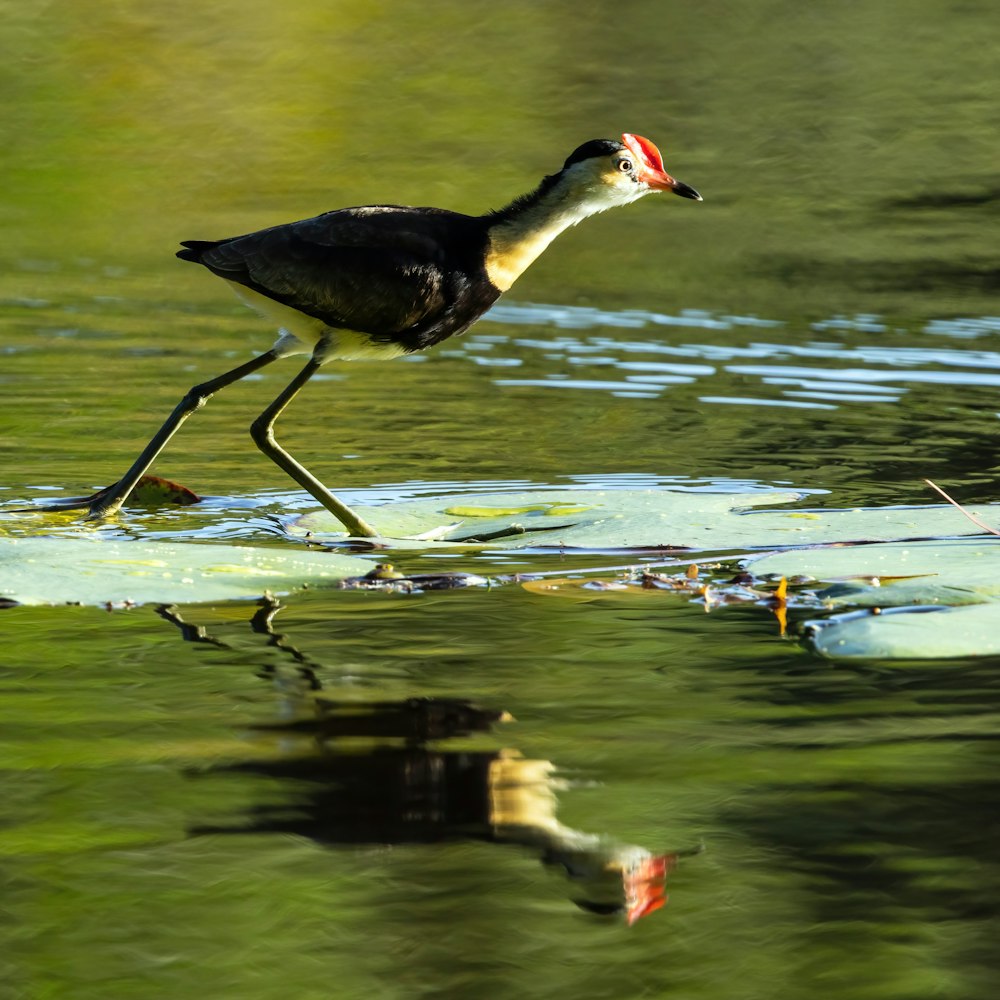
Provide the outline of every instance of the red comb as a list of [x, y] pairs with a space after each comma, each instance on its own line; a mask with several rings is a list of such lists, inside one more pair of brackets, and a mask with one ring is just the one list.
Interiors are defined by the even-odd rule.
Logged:
[[630, 151], [641, 160], [648, 167], [661, 173], [664, 169], [661, 155], [655, 144], [642, 136], [626, 133], [621, 138]]

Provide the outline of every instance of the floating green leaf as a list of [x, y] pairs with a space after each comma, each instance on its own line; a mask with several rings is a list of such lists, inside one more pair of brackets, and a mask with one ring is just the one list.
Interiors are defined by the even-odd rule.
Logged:
[[816, 653], [834, 659], [940, 659], [1000, 655], [1000, 601], [987, 604], [953, 608], [937, 608], [909, 609], [880, 614], [847, 614], [811, 624], [806, 628], [807, 642]]
[[1000, 539], [990, 536], [970, 538], [791, 551], [754, 560], [749, 566], [756, 575], [778, 574], [810, 577], [829, 584], [817, 594], [829, 606], [858, 606], [892, 611], [842, 614], [806, 624], [804, 631], [807, 642], [818, 654], [832, 658], [897, 659], [933, 659], [1000, 654]]
[[24, 604], [119, 604], [199, 602], [258, 597], [265, 592], [285, 593], [311, 583], [333, 584], [344, 578], [363, 574], [371, 568], [371, 562], [326, 551], [295, 551], [245, 546], [155, 543], [133, 541], [54, 538], [0, 539], [0, 597]]
[[971, 538], [800, 550], [765, 556], [750, 563], [749, 567], [756, 576], [781, 575], [794, 578], [804, 576], [831, 584], [818, 595], [831, 605], [874, 606], [883, 607], [922, 604], [960, 605], [1000, 600], [1000, 539], [992, 536]]
[[[659, 490], [538, 490], [527, 492], [416, 500], [357, 509], [360, 515], [383, 532], [383, 540], [398, 548], [440, 545], [501, 548], [560, 547], [603, 549], [674, 547], [715, 551], [798, 546], [851, 541], [872, 541], [976, 534], [980, 531], [950, 505], [864, 509], [750, 509], [780, 507], [802, 499], [800, 494], [788, 492], [719, 493]], [[329, 514], [321, 510], [302, 516], [289, 527], [292, 534], [325, 537], [343, 536], [342, 526]], [[973, 511], [989, 523], [1000, 523], [1000, 505], [980, 505]]]

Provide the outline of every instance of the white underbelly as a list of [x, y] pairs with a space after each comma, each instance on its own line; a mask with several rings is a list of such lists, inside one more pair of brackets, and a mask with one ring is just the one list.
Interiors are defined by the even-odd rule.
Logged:
[[225, 279], [242, 301], [278, 326], [280, 332], [273, 349], [283, 356], [298, 354], [312, 354], [322, 339], [327, 343], [321, 359], [323, 363], [334, 360], [387, 360], [406, 353], [404, 348], [398, 344], [373, 342], [367, 334], [351, 330], [330, 328], [321, 321], [274, 300], [234, 281]]

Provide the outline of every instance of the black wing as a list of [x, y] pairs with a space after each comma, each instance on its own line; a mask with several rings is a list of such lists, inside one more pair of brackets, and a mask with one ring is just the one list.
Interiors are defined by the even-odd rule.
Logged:
[[186, 241], [178, 257], [199, 262], [219, 276], [238, 283], [335, 327], [361, 331], [380, 338], [430, 329], [451, 314], [469, 284], [470, 261], [481, 260], [485, 236], [478, 235], [474, 218], [434, 209], [377, 206], [333, 211], [316, 217], [216, 242]]

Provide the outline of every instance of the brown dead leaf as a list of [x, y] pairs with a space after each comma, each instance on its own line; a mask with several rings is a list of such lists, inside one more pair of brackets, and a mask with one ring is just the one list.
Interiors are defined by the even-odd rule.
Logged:
[[200, 502], [202, 498], [186, 487], [177, 483], [158, 476], [143, 475], [129, 497], [132, 502], [152, 506], [166, 504], [182, 506], [192, 505]]

